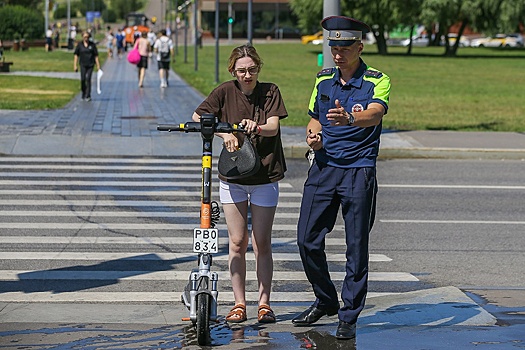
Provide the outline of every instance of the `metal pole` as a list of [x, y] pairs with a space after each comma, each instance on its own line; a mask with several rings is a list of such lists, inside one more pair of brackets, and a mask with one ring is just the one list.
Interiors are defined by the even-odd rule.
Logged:
[[248, 36], [247, 40], [250, 45], [252, 44], [253, 35], [252, 30], [253, 26], [252, 22], [253, 22], [252, 14], [253, 0], [248, 0], [248, 21], [247, 36]]
[[69, 48], [69, 40], [71, 36], [71, 0], [68, 0], [67, 3], [67, 35], [66, 35], [68, 46], [68, 50]]
[[49, 27], [49, 0], [45, 0], [45, 28], [44, 33], [46, 33]]
[[[328, 45], [328, 31], [323, 29], [323, 37], [326, 40], [323, 40], [323, 68], [333, 67], [335, 64], [332, 58], [330, 47]], [[323, 7], [323, 18], [330, 16], [336, 15], [340, 15], [340, 0], [324, 0]]]
[[188, 63], [187, 54], [187, 34], [188, 22], [187, 7], [184, 12], [185, 13], [185, 17], [184, 36], [184, 63]]
[[177, 20], [179, 15], [179, 12], [178, 7], [176, 2], [175, 7], [175, 54], [178, 55], [178, 36], [179, 32], [178, 30], [179, 28]]
[[164, 20], [164, 12], [165, 14], [164, 7], [164, 0], [161, 0], [160, 23], [160, 27], [161, 29], [164, 28], [164, 24], [163, 26]]
[[198, 19], [198, 0], [194, 0], [194, 70], [198, 72], [198, 40], [199, 30], [197, 21]]
[[[229, 22], [228, 23], [228, 43], [230, 44], [232, 41], [232, 36], [233, 24]], [[231, 18], [233, 15], [232, 2], [229, 2], [228, 5], [228, 18]]]
[[219, 83], [219, 17], [220, 7], [219, 0], [216, 0], [215, 3], [215, 83]]
[[172, 10], [173, 0], [169, 0], [169, 23], [170, 35], [170, 39], [172, 38], [173, 22]]

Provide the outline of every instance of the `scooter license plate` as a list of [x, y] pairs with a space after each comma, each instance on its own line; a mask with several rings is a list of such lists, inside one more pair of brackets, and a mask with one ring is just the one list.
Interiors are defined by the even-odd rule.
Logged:
[[193, 251], [197, 253], [218, 253], [218, 249], [219, 241], [218, 243], [219, 234], [218, 229], [212, 228], [207, 229], [199, 228], [195, 228], [193, 238]]

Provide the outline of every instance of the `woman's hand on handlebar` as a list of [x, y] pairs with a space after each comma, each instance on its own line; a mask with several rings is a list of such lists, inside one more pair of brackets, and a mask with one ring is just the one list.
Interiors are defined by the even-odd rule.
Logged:
[[222, 134], [223, 142], [224, 147], [230, 152], [232, 152], [238, 149], [239, 147], [239, 140], [234, 135], [230, 134]]
[[244, 119], [238, 124], [241, 125], [247, 134], [258, 133], [258, 124], [254, 121], [250, 119]]

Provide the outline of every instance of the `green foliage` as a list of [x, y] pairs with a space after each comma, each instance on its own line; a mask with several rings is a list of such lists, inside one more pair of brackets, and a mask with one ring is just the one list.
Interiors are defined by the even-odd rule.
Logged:
[[84, 16], [85, 16], [87, 11], [98, 11], [102, 13], [107, 7], [105, 1], [103, 0], [80, 0], [80, 4], [79, 9], [83, 17]]
[[315, 0], [290, 0], [289, 3], [293, 13], [297, 16], [298, 20], [298, 26], [303, 32], [308, 33], [315, 33], [321, 29], [320, 23], [323, 17], [323, 1]]
[[102, 12], [102, 17], [106, 23], [113, 23], [117, 21], [117, 16], [116, 12], [112, 9], [107, 9]]
[[35, 8], [43, 1], [41, 0], [4, 0], [0, 2], [1, 3], [3, 3], [3, 5], [17, 5], [28, 8]]
[[33, 39], [42, 38], [44, 35], [45, 20], [43, 14], [33, 9], [20, 6], [5, 6], [0, 9], [0, 37], [5, 40], [26, 38], [24, 39]]
[[58, 5], [56, 9], [53, 13], [53, 18], [56, 19], [63, 19], [67, 18], [67, 5], [65, 4], [63, 5]]
[[141, 0], [112, 0], [111, 5], [111, 7], [115, 12], [118, 18], [123, 19], [125, 18], [127, 14], [131, 12], [135, 12], [141, 9], [144, 5], [143, 1]]

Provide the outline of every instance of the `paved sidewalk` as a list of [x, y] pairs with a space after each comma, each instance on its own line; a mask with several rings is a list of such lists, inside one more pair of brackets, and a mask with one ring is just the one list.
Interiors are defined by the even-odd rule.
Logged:
[[[155, 60], [151, 60], [146, 76], [144, 88], [139, 88], [136, 68], [123, 59], [114, 58], [106, 62], [101, 86], [102, 94], [98, 95], [94, 92], [91, 103], [82, 101], [79, 93], [64, 109], [39, 111], [12, 111], [0, 110], [0, 154], [25, 155], [126, 155], [149, 156], [186, 155], [189, 147], [201, 148], [201, 138], [178, 134], [161, 133], [156, 130], [157, 124], [174, 123], [183, 123], [190, 120], [194, 109], [205, 98], [172, 72], [168, 89], [161, 89]], [[409, 131], [405, 132], [394, 132], [386, 130], [382, 135], [380, 156], [388, 158], [401, 157], [525, 159], [525, 133], [490, 132]], [[302, 157], [307, 149], [304, 140], [304, 127], [282, 127], [283, 142], [287, 157]], [[78, 80], [78, 73], [11, 72], [15, 75], [38, 75]], [[97, 88], [94, 80], [93, 89]]]

